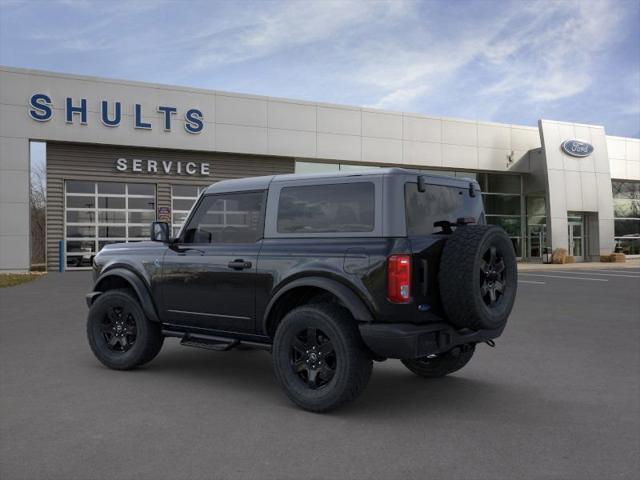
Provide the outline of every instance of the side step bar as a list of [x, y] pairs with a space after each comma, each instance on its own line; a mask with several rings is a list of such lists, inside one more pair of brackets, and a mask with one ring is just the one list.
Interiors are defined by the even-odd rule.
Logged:
[[211, 350], [218, 351], [225, 351], [230, 350], [236, 347], [244, 347], [252, 349], [259, 349], [271, 351], [271, 345], [266, 343], [257, 342], [198, 333], [194, 333], [163, 329], [162, 334], [166, 337], [176, 337], [181, 339], [181, 345]]

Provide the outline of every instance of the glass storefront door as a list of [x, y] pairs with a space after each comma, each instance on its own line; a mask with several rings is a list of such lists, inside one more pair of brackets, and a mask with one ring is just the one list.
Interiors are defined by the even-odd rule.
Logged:
[[584, 227], [584, 216], [577, 214], [569, 214], [568, 219], [568, 237], [569, 255], [574, 256], [578, 262], [584, 259], [585, 240]]
[[535, 224], [533, 225], [528, 225], [528, 258], [536, 259], [537, 258], [542, 258], [542, 254], [544, 253], [544, 248], [546, 244], [546, 224]]

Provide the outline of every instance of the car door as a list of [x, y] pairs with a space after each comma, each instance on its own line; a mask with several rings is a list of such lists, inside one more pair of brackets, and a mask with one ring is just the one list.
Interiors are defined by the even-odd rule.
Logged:
[[255, 332], [255, 290], [257, 259], [262, 243], [264, 208], [266, 197], [266, 191], [252, 191], [250, 192], [228, 193], [204, 196], [199, 202], [180, 236], [169, 248], [164, 258], [162, 274], [162, 320], [170, 323], [200, 328], [239, 332]]

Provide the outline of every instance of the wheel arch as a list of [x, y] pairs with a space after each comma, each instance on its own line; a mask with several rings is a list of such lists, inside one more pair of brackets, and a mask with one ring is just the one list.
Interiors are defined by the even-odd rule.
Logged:
[[333, 279], [322, 277], [305, 277], [291, 281], [279, 289], [269, 300], [262, 319], [262, 333], [272, 337], [279, 322], [290, 309], [303, 304], [312, 298], [321, 295], [330, 295], [339, 301], [352, 315], [357, 322], [373, 322], [373, 316], [363, 300], [349, 287]]
[[[125, 268], [119, 267], [108, 270], [99, 276], [94, 285], [93, 292], [98, 292], [103, 293], [109, 290], [120, 288], [129, 288], [133, 290], [140, 303], [148, 319], [155, 322], [160, 321], [148, 287], [142, 279], [135, 273]], [[99, 296], [99, 295], [92, 296], [92, 301]]]

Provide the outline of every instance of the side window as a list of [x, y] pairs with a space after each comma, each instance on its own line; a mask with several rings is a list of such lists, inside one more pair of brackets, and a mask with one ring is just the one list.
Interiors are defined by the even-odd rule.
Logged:
[[372, 182], [361, 182], [359, 183], [348, 183], [285, 187], [280, 191], [277, 219], [277, 233], [327, 233], [350, 232], [370, 232], [374, 230], [375, 207], [375, 188]]
[[198, 206], [183, 233], [182, 242], [196, 244], [239, 243], [253, 243], [262, 237], [262, 224], [263, 206], [265, 197], [264, 192], [251, 192], [249, 193], [242, 193], [211, 195], [204, 198]]

